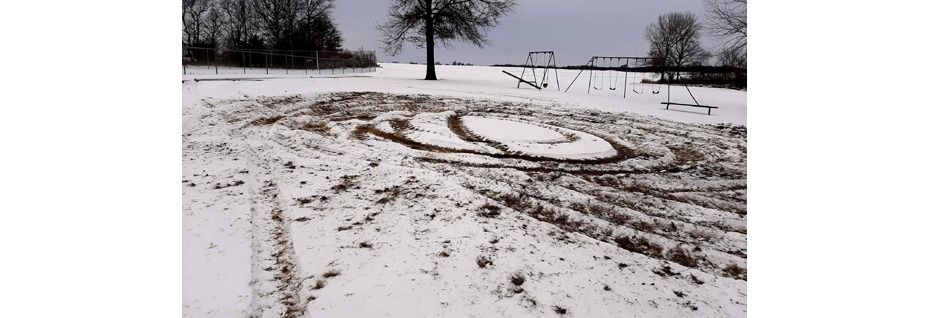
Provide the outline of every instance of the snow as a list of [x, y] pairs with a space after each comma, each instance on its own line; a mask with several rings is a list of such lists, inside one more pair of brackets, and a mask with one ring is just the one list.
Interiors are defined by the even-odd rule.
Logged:
[[[609, 157], [617, 154], [615, 150], [610, 144], [599, 137], [583, 132], [562, 128], [546, 128], [530, 124], [494, 118], [486, 118], [470, 116], [465, 116], [461, 118], [468, 129], [477, 134], [493, 141], [500, 142], [512, 151], [535, 156], [566, 159], [591, 159]], [[573, 136], [575, 140], [570, 140], [562, 133], [555, 131], [554, 129], [562, 130], [566, 134]]]
[[550, 143], [567, 141], [566, 137], [559, 133], [553, 130], [529, 124], [494, 118], [486, 118], [470, 116], [466, 116], [462, 118], [467, 128], [473, 132], [486, 138], [502, 142], [517, 142]]
[[665, 102], [670, 92], [671, 102], [693, 103], [688, 91], [682, 87], [672, 86], [670, 91], [660, 85], [661, 94], [652, 94], [650, 85], [646, 85], [646, 92], [640, 94], [632, 93], [633, 77], [628, 77], [627, 98], [623, 98], [623, 83], [619, 83], [617, 90], [592, 90], [588, 93], [589, 72], [583, 72], [569, 90], [568, 85], [580, 71], [558, 70], [559, 84], [540, 90], [523, 86], [516, 88], [517, 81], [500, 71], [505, 70], [518, 75], [523, 68], [437, 65], [438, 81], [421, 81], [425, 74], [425, 65], [380, 63], [382, 67], [373, 72], [340, 75], [338, 70], [336, 75], [324, 78], [312, 78], [304, 75], [258, 74], [183, 75], [182, 80], [229, 78], [270, 78], [266, 80], [200, 82], [197, 89], [208, 93], [203, 96], [217, 99], [236, 98], [246, 96], [276, 96], [280, 95], [348, 91], [369, 91], [400, 94], [426, 94], [473, 98], [493, 98], [504, 101], [542, 103], [556, 103], [571, 107], [589, 108], [611, 112], [632, 112], [680, 122], [697, 123], [726, 123], [746, 125], [746, 91], [699, 87], [690, 87], [691, 91], [701, 105], [719, 106], [708, 115], [705, 108], [673, 106], [668, 110], [660, 102]]
[[[438, 66], [439, 81], [422, 81], [423, 65], [384, 64], [376, 72], [323, 78], [289, 74], [215, 74], [182, 76], [183, 310], [185, 317], [335, 317], [358, 316], [401, 317], [559, 317], [554, 308], [565, 308], [572, 317], [658, 316], [745, 317], [747, 281], [732, 267], [746, 268], [746, 92], [711, 88], [691, 88], [699, 101], [721, 107], [708, 116], [704, 110], [664, 109], [664, 94], [622, 94], [621, 89], [586, 92], [587, 74], [582, 74], [569, 92], [563, 92], [577, 72], [559, 71], [562, 90], [516, 88], [516, 81], [493, 67]], [[658, 254], [626, 242], [643, 239], [661, 250]], [[676, 248], [698, 260], [694, 264], [673, 255]], [[485, 256], [493, 262], [481, 269], [476, 258]], [[525, 282], [518, 286], [510, 280], [512, 275], [523, 275]], [[691, 98], [673, 87], [672, 99]]]

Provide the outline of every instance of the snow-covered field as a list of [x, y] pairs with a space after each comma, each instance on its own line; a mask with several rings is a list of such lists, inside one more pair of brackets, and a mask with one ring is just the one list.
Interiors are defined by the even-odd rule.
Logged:
[[[438, 66], [439, 81], [423, 81], [424, 65], [383, 64], [376, 72], [336, 77], [329, 76], [232, 74], [183, 76], [183, 313], [189, 317], [608, 317], [739, 317], [746, 316], [746, 92], [692, 87], [695, 97], [703, 104], [718, 106], [709, 116], [704, 108], [665, 110], [666, 87], [658, 94], [622, 94], [622, 89], [587, 92], [587, 74], [582, 74], [569, 92], [563, 92], [578, 72], [559, 70], [560, 92], [552, 79], [547, 89], [516, 88], [516, 81], [492, 67]], [[672, 101], [686, 102], [691, 99], [683, 88], [672, 87]]]

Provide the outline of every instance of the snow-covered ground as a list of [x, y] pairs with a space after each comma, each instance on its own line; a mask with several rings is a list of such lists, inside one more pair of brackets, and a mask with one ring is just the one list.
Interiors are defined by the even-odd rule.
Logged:
[[[183, 311], [187, 317], [536, 317], [548, 316], [599, 317], [741, 317], [746, 315], [746, 92], [721, 89], [691, 88], [700, 103], [718, 106], [709, 116], [703, 108], [665, 110], [666, 87], [658, 94], [622, 94], [622, 88], [587, 91], [587, 72], [567, 92], [563, 92], [578, 72], [559, 70], [560, 92], [552, 79], [547, 89], [516, 88], [516, 81], [493, 67], [438, 66], [439, 81], [423, 81], [424, 65], [383, 64], [376, 72], [333, 77], [280, 74], [183, 75]], [[683, 102], [691, 99], [683, 88], [672, 87], [671, 99]]]

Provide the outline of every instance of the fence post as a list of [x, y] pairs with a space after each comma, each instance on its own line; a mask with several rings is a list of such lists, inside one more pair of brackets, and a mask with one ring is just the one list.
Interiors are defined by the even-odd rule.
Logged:
[[290, 73], [288, 73], [289, 68], [288, 57], [290, 57], [286, 55], [284, 56], [284, 60], [286, 75]]
[[266, 75], [270, 74], [269, 73], [268, 64], [268, 54], [266, 53], [262, 54], [265, 56]]
[[320, 67], [319, 62], [319, 51], [315, 51], [315, 58], [316, 66], [318, 73], [318, 75], [321, 75]]
[[214, 49], [213, 53], [214, 57], [213, 62], [214, 60], [215, 73], [218, 75], [217, 57], [217, 53]]

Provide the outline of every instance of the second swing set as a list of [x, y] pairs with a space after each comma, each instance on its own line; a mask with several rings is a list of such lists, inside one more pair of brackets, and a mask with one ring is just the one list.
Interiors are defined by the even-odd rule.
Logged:
[[[644, 89], [643, 76], [637, 67], [630, 67], [631, 60], [636, 65], [645, 65], [652, 58], [644, 57], [622, 57], [600, 56], [593, 56], [576, 76], [565, 91], [567, 92], [582, 73], [590, 70], [588, 92], [590, 93], [592, 87], [596, 90], [602, 90], [605, 86], [604, 82], [607, 81], [609, 90], [617, 90], [620, 77], [619, 72], [623, 72], [624, 85], [623, 94], [624, 99], [626, 96], [629, 73], [633, 72], [634, 81], [631, 86], [634, 93], [641, 94], [645, 91]], [[652, 94], [658, 94], [660, 89], [653, 83]], [[640, 90], [635, 89], [637, 82], [640, 86]], [[639, 82], [636, 81], [637, 76], [640, 78]]]

